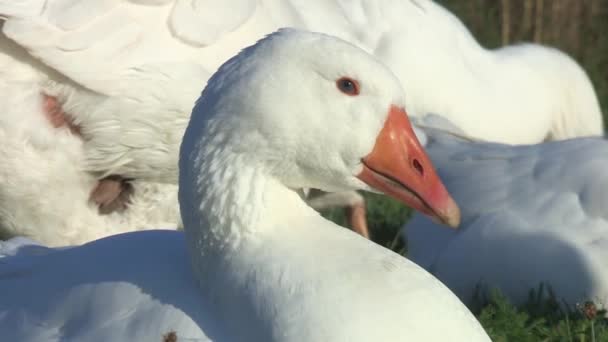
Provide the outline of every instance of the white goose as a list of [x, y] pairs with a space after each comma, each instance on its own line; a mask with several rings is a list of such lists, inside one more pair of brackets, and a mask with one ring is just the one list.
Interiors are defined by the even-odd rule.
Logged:
[[425, 146], [436, 166], [440, 176], [459, 204], [462, 211], [462, 223], [458, 232], [446, 230], [418, 214], [404, 228], [409, 248], [408, 257], [435, 275], [466, 302], [470, 301], [477, 286], [496, 287], [516, 303], [522, 303], [528, 298], [529, 290], [538, 287], [541, 282], [552, 287], [557, 296], [572, 305], [588, 300], [597, 300], [601, 303], [608, 303], [608, 176], [608, 141], [601, 138], [583, 138], [526, 146], [514, 146], [466, 140], [445, 132], [446, 125], [440, 130], [428, 128], [423, 132], [428, 140]]
[[[86, 171], [84, 143], [74, 130], [66, 129], [64, 119], [55, 112], [46, 111], [49, 101], [41, 93], [47, 77], [27, 63], [28, 57], [18, 53], [13, 56], [0, 54], [0, 112], [0, 157], [2, 164], [0, 171], [0, 238], [8, 238], [14, 236], [27, 236], [47, 246], [77, 245], [110, 235], [136, 230], [158, 228], [173, 229], [181, 227], [177, 198], [177, 185], [134, 180], [127, 183], [129, 187], [124, 193], [126, 210], [115, 210], [109, 215], [102, 215], [103, 204], [99, 209], [88, 201], [90, 195], [97, 187], [96, 193], [104, 195], [96, 178]], [[365, 205], [363, 197], [355, 192], [342, 192], [337, 194], [317, 195], [309, 199], [309, 204], [315, 208], [322, 209], [332, 206], [346, 205], [351, 211], [348, 216], [353, 229], [364, 236], [369, 236], [365, 219]]]
[[132, 178], [176, 182], [178, 146], [193, 103], [206, 79], [222, 62], [240, 49], [279, 27], [291, 26], [331, 34], [351, 42], [376, 56], [394, 71], [411, 98], [410, 109], [411, 114], [438, 113], [448, 118], [470, 135], [483, 139], [508, 143], [535, 143], [547, 138], [559, 139], [583, 135], [601, 135], [602, 118], [594, 91], [584, 71], [570, 58], [557, 50], [530, 44], [491, 50], [483, 49], [459, 20], [443, 8], [429, 0], [357, 1], [169, 0], [94, 0], [83, 2], [68, 0], [0, 0], [0, 16], [5, 17], [2, 33], [18, 44], [0, 46], [5, 53], [13, 54], [19, 45], [35, 58], [28, 62], [42, 70], [48, 66], [63, 76], [57, 77], [46, 71], [53, 81], [46, 88], [46, 93], [58, 97], [64, 109], [80, 127], [86, 142], [87, 169], [102, 175], [115, 174]]
[[[182, 144], [180, 160], [180, 202], [187, 243], [180, 232], [151, 231], [124, 234], [38, 257], [25, 254], [0, 259], [0, 330], [5, 340], [32, 341], [78, 340], [85, 341], [156, 341], [173, 330], [179, 339], [199, 341], [443, 341], [446, 337], [460, 341], [489, 341], [478, 322], [447, 288], [419, 267], [396, 254], [335, 226], [318, 215], [290, 188], [317, 187], [326, 190], [376, 189], [386, 192], [454, 226], [458, 220], [458, 209], [436, 175], [430, 162], [416, 140], [403, 109], [404, 95], [399, 83], [386, 67], [358, 48], [329, 36], [285, 29], [244, 50], [228, 62], [212, 77], [196, 106]], [[190, 257], [192, 269], [185, 265]]]
[[45, 119], [42, 104], [44, 100], [39, 92], [40, 86], [37, 82], [40, 78], [29, 66], [0, 56], [0, 136], [0, 237], [8, 237], [16, 235], [28, 236], [48, 246], [59, 246], [83, 243], [112, 234], [145, 228], [177, 228], [180, 224], [176, 185], [143, 182], [139, 181], [133, 182], [134, 191], [131, 197], [128, 210], [107, 215], [99, 215], [97, 207], [87, 202], [90, 194], [97, 182], [96, 177], [83, 171], [85, 157], [83, 141], [66, 130], [54, 129]]
[[[2, 163], [0, 170], [0, 236], [7, 237], [18, 235], [30, 237], [48, 246], [58, 246], [79, 244], [109, 235], [132, 230], [157, 228], [174, 229], [180, 226], [179, 210], [177, 202], [177, 186], [170, 184], [151, 183], [141, 181], [133, 182], [134, 191], [127, 210], [106, 215], [99, 215], [97, 206], [88, 202], [90, 194], [97, 182], [96, 178], [81, 168], [84, 163], [84, 148], [81, 140], [71, 135], [56, 131], [43, 121], [43, 114], [36, 108], [40, 94], [24, 85], [19, 95], [32, 99], [31, 107], [14, 106], [8, 111], [3, 111], [0, 127], [0, 159]], [[13, 92], [1, 92], [5, 96], [0, 102], [6, 105]], [[11, 85], [11, 90], [20, 89]]]

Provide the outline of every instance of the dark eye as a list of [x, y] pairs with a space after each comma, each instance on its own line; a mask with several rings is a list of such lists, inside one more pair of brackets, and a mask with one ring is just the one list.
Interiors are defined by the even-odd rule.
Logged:
[[355, 96], [359, 94], [359, 85], [357, 81], [353, 79], [346, 77], [342, 77], [336, 81], [337, 88], [343, 93], [351, 96]]

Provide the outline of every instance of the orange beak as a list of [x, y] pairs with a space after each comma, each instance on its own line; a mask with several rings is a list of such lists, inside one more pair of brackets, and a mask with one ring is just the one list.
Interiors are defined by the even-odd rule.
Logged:
[[451, 227], [457, 227], [460, 222], [460, 210], [446, 189], [436, 172], [429, 158], [418, 141], [414, 133], [405, 111], [395, 106], [391, 106], [388, 117], [376, 140], [375, 145], [371, 153], [362, 159], [363, 169], [357, 177], [373, 188], [401, 201], [407, 205]]

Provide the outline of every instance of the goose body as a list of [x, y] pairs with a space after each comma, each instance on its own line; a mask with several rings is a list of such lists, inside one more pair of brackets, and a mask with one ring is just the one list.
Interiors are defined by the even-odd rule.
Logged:
[[0, 287], [4, 292], [1, 308], [0, 329], [4, 339], [18, 341], [162, 341], [163, 336], [177, 330], [179, 339], [197, 341], [210, 341], [203, 331], [208, 323], [203, 301], [193, 279], [184, 247], [183, 233], [175, 231], [152, 230], [132, 234], [126, 233], [104, 238], [82, 246], [57, 250], [29, 244], [19, 246], [9, 252], [14, 255], [0, 258], [0, 272], [3, 278]]
[[21, 47], [31, 56], [28, 61], [49, 76], [44, 92], [58, 98], [86, 139], [86, 169], [100, 175], [118, 174], [126, 177], [176, 183], [178, 147], [193, 104], [201, 87], [222, 62], [245, 46], [277, 28], [290, 26], [331, 34], [351, 42], [376, 56], [394, 71], [411, 98], [409, 106], [410, 115], [437, 113], [446, 117], [472, 136], [487, 140], [517, 144], [587, 135], [601, 135], [602, 118], [594, 91], [584, 71], [570, 58], [557, 50], [530, 44], [491, 50], [482, 48], [458, 19], [442, 7], [428, 0], [366, 2], [320, 1], [266, 1], [244, 0], [221, 1], [183, 0], [143, 1], [90, 1], [77, 5], [71, 0], [38, 0], [20, 1], [0, 0], [0, 15], [6, 17], [2, 30], [5, 37], [15, 42], [1, 45], [2, 53], [13, 54]]
[[181, 225], [177, 200], [177, 185], [138, 181], [133, 182], [134, 191], [128, 210], [107, 215], [100, 215], [96, 206], [89, 202], [89, 195], [97, 183], [96, 177], [84, 171], [86, 157], [83, 141], [65, 129], [55, 129], [45, 119], [41, 106], [43, 99], [40, 93], [43, 77], [28, 65], [8, 58], [0, 58], [0, 93], [4, 94], [0, 100], [0, 157], [2, 164], [0, 171], [0, 237], [27, 236], [47, 246], [59, 246], [79, 244], [110, 235], [133, 230], [158, 228], [175, 229]]
[[[36, 257], [26, 253], [0, 259], [0, 291], [11, 299], [0, 303], [0, 331], [18, 341], [51, 341], [73, 339], [90, 341], [158, 339], [170, 329], [185, 339], [224, 341], [295, 341], [446, 340], [489, 341], [487, 335], [469, 311], [441, 283], [412, 262], [357, 235], [341, 229], [315, 213], [293, 189], [313, 187], [328, 191], [362, 189], [384, 191], [452, 226], [458, 224], [458, 210], [417, 141], [403, 109], [404, 96], [398, 81], [385, 66], [363, 51], [343, 41], [328, 36], [296, 30], [282, 30], [249, 47], [224, 64], [209, 81], [195, 108], [181, 145], [179, 199], [186, 240], [180, 232], [153, 231], [124, 234]], [[387, 157], [396, 155], [403, 157], [396, 162]], [[380, 174], [390, 175], [396, 181], [389, 181]], [[352, 139], [352, 130], [358, 131], [357, 139]]]
[[581, 138], [524, 146], [515, 146], [466, 140], [445, 131], [427, 128], [425, 132], [428, 141], [425, 146], [435, 164], [442, 179], [462, 209], [462, 223], [458, 231], [449, 231], [416, 214], [403, 230], [408, 242], [408, 257], [432, 273], [449, 287], [465, 302], [470, 301], [478, 284], [488, 288], [498, 288], [515, 303], [524, 303], [531, 289], [538, 288], [540, 283], [551, 287], [558, 298], [572, 305], [589, 300], [596, 300], [603, 304], [608, 298], [608, 239], [608, 211], [606, 211], [608, 179], [605, 174], [608, 163], [608, 142], [601, 138]]

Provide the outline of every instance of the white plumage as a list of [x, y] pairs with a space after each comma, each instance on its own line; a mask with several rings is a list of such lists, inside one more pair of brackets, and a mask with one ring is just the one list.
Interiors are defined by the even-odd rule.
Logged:
[[47, 92], [60, 98], [66, 110], [82, 128], [86, 141], [86, 169], [102, 175], [112, 174], [175, 183], [178, 146], [193, 103], [208, 77], [224, 60], [255, 40], [279, 27], [290, 26], [328, 33], [343, 38], [374, 54], [394, 71], [408, 94], [410, 114], [436, 113], [445, 116], [471, 136], [508, 143], [535, 143], [547, 138], [559, 139], [583, 135], [601, 135], [602, 118], [594, 91], [585, 73], [572, 59], [557, 50], [529, 44], [491, 50], [482, 49], [457, 18], [438, 5], [428, 0], [395, 1], [266, 1], [244, 0], [218, 1], [204, 0], [94, 0], [83, 2], [68, 0], [29, 0], [25, 1], [2, 0], [0, 4], [0, 15], [6, 17], [3, 33], [45, 64], [76, 83], [71, 85], [54, 76], [46, 88]]
[[45, 79], [29, 66], [5, 56], [0, 56], [0, 113], [0, 161], [0, 235], [7, 236], [19, 235], [28, 236], [48, 246], [58, 246], [80, 244], [109, 235], [132, 230], [159, 228], [174, 229], [181, 225], [177, 200], [177, 185], [137, 181], [133, 183], [135, 190], [128, 211], [100, 216], [96, 205], [89, 203], [89, 196], [97, 181], [96, 177], [84, 171], [85, 157], [83, 142], [80, 138], [69, 133], [69, 129], [54, 129], [46, 119], [42, 108], [41, 83]]
[[[80, 340], [85, 341], [155, 341], [174, 329], [179, 340], [252, 341], [443, 341], [447, 337], [457, 340], [489, 341], [478, 322], [448, 289], [422, 269], [398, 255], [352, 233], [337, 228], [309, 208], [291, 188], [319, 187], [325, 190], [368, 189], [364, 169], [377, 167], [376, 158], [396, 146], [402, 157], [418, 158], [427, 171], [424, 179], [406, 163], [395, 164], [403, 172], [393, 175], [411, 186], [438, 190], [439, 195], [428, 204], [445, 220], [457, 219], [457, 210], [416, 141], [406, 131], [392, 131], [401, 138], [410, 137], [408, 148], [400, 149], [401, 144], [380, 139], [391, 126], [384, 121], [409, 125], [401, 108], [405, 98], [396, 78], [381, 64], [362, 51], [342, 41], [318, 34], [287, 30], [270, 36], [227, 63], [206, 86], [184, 138], [180, 159], [180, 202], [191, 266], [189, 271], [181, 232], [131, 232], [37, 257], [26, 252], [0, 259], [0, 291], [7, 300], [0, 301], [0, 329], [7, 340], [32, 341]], [[347, 96], [336, 87], [335, 78], [346, 75], [360, 79], [361, 97]], [[428, 196], [425, 189], [418, 196]], [[388, 181], [381, 189], [392, 186]]]
[[205, 309], [205, 303], [194, 281], [184, 243], [183, 232], [155, 230], [111, 236], [82, 246], [56, 250], [12, 240], [0, 244], [0, 254], [13, 254], [0, 259], [0, 274], [3, 278], [0, 287], [4, 294], [0, 306], [0, 330], [4, 339], [26, 342], [67, 341], [162, 341], [162, 337], [172, 331], [178, 332], [178, 340], [193, 341], [210, 341], [203, 332], [214, 331], [208, 327], [210, 321]]
[[446, 126], [441, 129], [423, 129], [427, 140], [426, 149], [437, 167], [437, 171], [461, 208], [462, 222], [458, 231], [448, 230], [417, 214], [404, 228], [409, 248], [408, 257], [435, 275], [466, 302], [470, 301], [478, 284], [498, 288], [516, 303], [524, 303], [530, 290], [538, 287], [541, 282], [552, 287], [558, 297], [573, 305], [589, 299], [604, 303], [608, 300], [608, 179], [605, 172], [608, 167], [608, 142], [601, 138], [582, 138], [525, 146], [514, 146], [466, 140], [445, 132]]

